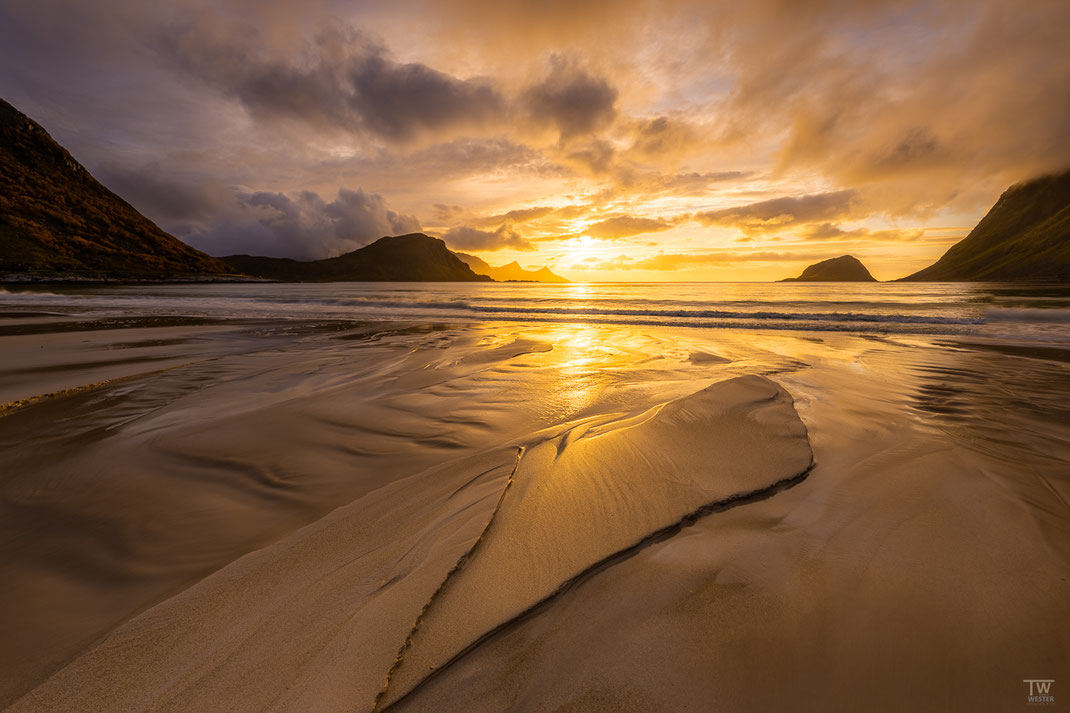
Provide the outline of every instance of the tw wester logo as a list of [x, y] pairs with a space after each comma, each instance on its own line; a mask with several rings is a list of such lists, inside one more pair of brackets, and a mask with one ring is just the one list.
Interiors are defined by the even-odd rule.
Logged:
[[1027, 679], [1022, 682], [1029, 684], [1029, 694], [1027, 698], [1028, 703], [1034, 705], [1054, 705], [1055, 701], [1054, 697], [1051, 693], [1053, 679]]

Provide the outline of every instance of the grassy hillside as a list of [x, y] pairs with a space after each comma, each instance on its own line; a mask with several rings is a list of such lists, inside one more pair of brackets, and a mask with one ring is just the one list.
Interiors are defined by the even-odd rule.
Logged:
[[911, 281], [963, 281], [1070, 280], [1070, 171], [1060, 174], [1047, 176], [1014, 186], [1007, 190], [967, 237], [953, 246], [933, 265], [905, 278]]

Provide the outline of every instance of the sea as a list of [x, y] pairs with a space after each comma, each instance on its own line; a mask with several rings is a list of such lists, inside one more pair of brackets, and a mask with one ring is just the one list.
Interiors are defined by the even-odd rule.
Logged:
[[12, 286], [0, 289], [0, 310], [15, 313], [26, 310], [92, 319], [144, 315], [177, 315], [218, 319], [245, 319], [467, 322], [543, 322], [685, 327], [691, 328], [965, 336], [1013, 342], [1070, 342], [1070, 286], [1052, 284], [951, 283], [644, 283], [320, 283], [316, 284], [234, 283], [83, 286]]

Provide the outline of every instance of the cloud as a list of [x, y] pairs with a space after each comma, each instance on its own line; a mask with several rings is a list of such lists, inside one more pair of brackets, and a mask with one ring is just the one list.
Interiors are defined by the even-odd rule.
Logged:
[[451, 223], [466, 212], [463, 206], [459, 205], [454, 205], [439, 203], [432, 205], [433, 217], [436, 221], [444, 223]]
[[403, 234], [420, 231], [420, 224], [415, 216], [402, 214], [388, 208], [382, 196], [342, 188], [335, 200], [327, 202], [315, 192], [303, 191], [291, 195], [283, 192], [259, 192], [238, 194], [235, 214], [227, 220], [207, 230], [185, 236], [187, 242], [213, 255], [243, 253], [309, 260], [338, 255], [361, 247], [383, 236]]
[[533, 207], [511, 210], [505, 213], [492, 215], [474, 219], [472, 223], [476, 226], [483, 227], [500, 225], [504, 223], [514, 224], [520, 224], [543, 218], [555, 212], [557, 208], [546, 206]]
[[406, 144], [415, 140], [467, 133], [478, 134], [514, 126], [519, 115], [535, 125], [555, 128], [561, 141], [589, 135], [607, 126], [615, 118], [618, 93], [606, 78], [595, 76], [576, 61], [554, 55], [547, 75], [508, 95], [497, 81], [487, 76], [459, 77], [418, 62], [396, 61], [382, 41], [354, 25], [327, 22], [311, 38], [279, 47], [246, 28], [203, 21], [169, 25], [159, 37], [158, 51], [171, 65], [237, 101], [256, 118], [300, 120], [318, 128], [354, 132], [393, 144]]
[[608, 172], [612, 166], [616, 153], [615, 148], [607, 141], [600, 139], [592, 139], [580, 147], [564, 154], [562, 160], [580, 169], [585, 173], [597, 176]]
[[589, 226], [581, 232], [593, 238], [610, 239], [617, 239], [647, 233], [663, 231], [671, 228], [673, 224], [660, 220], [626, 215], [622, 215], [605, 219]]
[[522, 95], [521, 104], [535, 122], [554, 125], [563, 141], [579, 136], [589, 135], [609, 124], [616, 115], [615, 106], [619, 93], [605, 78], [593, 76], [574, 62], [556, 55], [551, 61], [551, 71], [545, 79], [527, 88]]
[[109, 161], [95, 167], [94, 176], [102, 183], [170, 232], [181, 234], [189, 233], [195, 226], [209, 222], [228, 208], [232, 193], [220, 182], [167, 169], [157, 161], [135, 167]]
[[823, 253], [808, 253], [755, 251], [746, 253], [734, 252], [688, 253], [661, 253], [651, 257], [635, 259], [621, 258], [598, 265], [602, 269], [669, 271], [692, 269], [705, 266], [731, 264], [746, 262], [782, 262], [815, 261], [830, 257]]
[[926, 234], [926, 229], [900, 229], [872, 230], [862, 227], [849, 230], [845, 230], [834, 224], [826, 222], [810, 226], [798, 236], [805, 240], [841, 240], [864, 239], [868, 241], [880, 242], [889, 241], [912, 242], [921, 238]]
[[665, 160], [674, 161], [693, 155], [703, 142], [700, 132], [689, 123], [663, 116], [639, 122], [636, 127], [632, 145], [628, 151], [630, 157], [641, 160], [660, 162]]
[[407, 177], [451, 177], [488, 174], [522, 175], [526, 174], [555, 176], [569, 172], [551, 162], [539, 150], [505, 137], [492, 137], [484, 138], [462, 137], [405, 153], [383, 151], [373, 159], [360, 161], [364, 170], [395, 171], [404, 165]]
[[786, 227], [853, 216], [858, 213], [856, 193], [850, 189], [832, 192], [794, 197], [783, 197], [735, 207], [695, 214], [693, 218], [702, 224], [731, 227], [736, 227], [748, 232], [761, 232], [776, 231]]
[[[569, 202], [579, 206], [574, 218], [600, 219], [606, 214], [665, 215], [745, 202], [752, 211], [702, 213], [705, 224], [735, 227], [767, 246], [775, 239], [901, 241], [907, 260], [929, 259], [907, 239], [856, 227], [869, 213], [902, 223], [971, 225], [1009, 184], [1070, 165], [1070, 54], [1062, 50], [1070, 15], [1067, 0], [902, 0], [790, 2], [709, 0], [609, 0], [600, 3], [455, 0], [378, 3], [173, 0], [167, 4], [114, 0], [89, 2], [0, 2], [0, 83], [6, 98], [35, 118], [85, 165], [168, 230], [204, 237], [216, 228], [248, 232], [250, 246], [274, 234], [259, 223], [273, 208], [234, 201], [234, 190], [285, 194], [295, 202], [306, 188], [332, 199], [336, 186], [372, 186], [408, 211], [439, 204], [470, 208], [436, 225], [495, 229], [475, 216], [503, 216], [516, 208]], [[523, 232], [533, 242], [540, 233], [572, 234], [571, 218], [558, 210]], [[818, 192], [853, 194], [848, 211], [820, 210], [801, 201]], [[769, 217], [769, 195], [797, 196]], [[685, 241], [684, 230], [661, 239]]]
[[649, 200], [656, 197], [705, 197], [716, 187], [721, 184], [729, 185], [741, 183], [753, 176], [753, 172], [741, 171], [667, 172], [639, 170], [617, 163], [609, 173], [610, 184], [598, 194], [598, 198], [602, 203], [624, 198], [628, 199]]
[[468, 251], [494, 251], [509, 248], [517, 250], [535, 250], [534, 246], [528, 241], [510, 225], [504, 225], [494, 231], [481, 230], [468, 226], [464, 226], [451, 229], [441, 236], [451, 250]]
[[857, 3], [829, 2], [791, 6], [768, 1], [727, 13], [720, 37], [733, 65], [733, 91], [721, 107], [723, 133], [742, 142], [761, 134], [776, 151], [781, 172], [816, 172], [842, 185], [863, 188], [885, 210], [902, 214], [954, 203], [973, 205], [988, 203], [1005, 186], [1017, 180], [1070, 165], [1070, 147], [1064, 128], [1070, 124], [1070, 54], [1055, 50], [1064, 43], [1063, 30], [1070, 21], [1070, 4], [1056, 0], [1039, 0], [1025, 8], [997, 0]]
[[161, 52], [182, 69], [242, 103], [250, 113], [260, 117], [300, 119], [316, 125], [360, 132], [396, 143], [427, 135], [436, 135], [450, 129], [470, 129], [502, 119], [507, 104], [498, 89], [486, 78], [459, 79], [420, 63], [394, 61], [383, 45], [352, 26], [327, 26], [293, 53], [273, 52], [265, 42], [247, 28], [224, 33], [208, 31], [202, 26], [172, 27], [160, 40]]
[[557, 217], [567, 220], [579, 218], [589, 214], [594, 208], [594, 206], [588, 205], [581, 205], [575, 204], [562, 207], [557, 209], [554, 214]]
[[636, 182], [637, 186], [661, 193], [669, 193], [677, 195], [695, 195], [704, 193], [714, 184], [741, 181], [751, 176], [751, 172], [737, 171], [721, 171], [719, 172], [695, 172], [668, 174], [652, 174], [644, 177]]

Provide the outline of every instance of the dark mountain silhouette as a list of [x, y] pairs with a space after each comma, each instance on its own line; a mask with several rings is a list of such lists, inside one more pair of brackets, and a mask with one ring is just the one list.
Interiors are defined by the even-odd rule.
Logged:
[[872, 282], [876, 281], [865, 266], [856, 258], [850, 255], [844, 255], [839, 257], [826, 260], [807, 267], [800, 276], [793, 278], [787, 278], [780, 281], [835, 282], [845, 281], [866, 282]]
[[284, 258], [275, 258], [244, 255], [234, 255], [221, 258], [226, 264], [247, 275], [275, 280], [297, 282], [362, 281], [494, 281], [489, 277], [477, 274], [448, 249], [442, 240], [418, 233], [393, 237], [384, 237], [364, 247], [337, 257], [305, 262]]
[[562, 283], [566, 283], [570, 281], [554, 273], [547, 267], [543, 267], [537, 270], [527, 270], [523, 268], [515, 261], [503, 266], [495, 267], [490, 265], [479, 257], [463, 253], [455, 253], [460, 259], [471, 267], [474, 272], [492, 277], [495, 281], [524, 281]]
[[200, 252], [168, 234], [102, 185], [38, 124], [0, 98], [0, 273], [49, 278], [165, 279], [195, 275], [230, 274], [234, 271], [219, 260]]
[[1046, 176], [1013, 186], [1003, 193], [996, 203], [968, 235], [949, 249], [935, 264], [903, 279], [909, 281], [961, 281], [1070, 280], [1070, 171], [1059, 174]]

